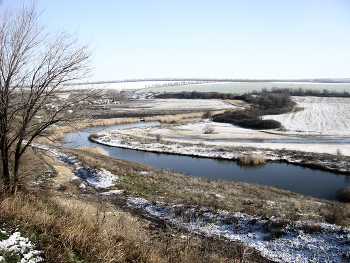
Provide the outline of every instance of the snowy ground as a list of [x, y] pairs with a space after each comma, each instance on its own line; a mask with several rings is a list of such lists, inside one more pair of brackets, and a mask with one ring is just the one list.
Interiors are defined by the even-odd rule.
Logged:
[[258, 216], [250, 216], [246, 214], [240, 213], [231, 214], [225, 211], [212, 212], [212, 209], [207, 207], [187, 207], [185, 210], [183, 205], [168, 205], [161, 203], [155, 204], [144, 199], [140, 198], [129, 198], [128, 201], [129, 206], [143, 209], [145, 213], [156, 218], [169, 221], [173, 225], [180, 226], [192, 232], [209, 236], [220, 236], [232, 241], [244, 243], [260, 252], [265, 257], [276, 262], [350, 262], [350, 249], [349, 245], [350, 235], [350, 229], [344, 228], [329, 224], [297, 221], [298, 222], [290, 222], [282, 221], [277, 218], [264, 219]]
[[290, 133], [301, 134], [306, 134], [328, 136], [340, 136], [350, 137], [350, 98], [324, 97], [293, 97], [293, 99], [301, 110], [293, 113], [270, 116], [265, 116], [264, 119], [273, 119], [279, 121]]
[[[168, 223], [187, 230], [193, 233], [203, 234], [207, 236], [219, 236], [232, 241], [244, 243], [247, 247], [252, 248], [258, 251], [267, 258], [277, 262], [350, 262], [350, 229], [329, 224], [308, 222], [301, 221], [293, 222], [282, 220], [278, 218], [270, 218], [268, 219], [257, 216], [252, 216], [242, 213], [236, 213], [232, 214], [226, 211], [218, 210], [209, 207], [191, 206], [185, 206], [181, 204], [168, 204], [159, 202], [155, 203], [141, 198], [130, 197], [127, 200], [129, 207], [141, 210], [148, 215], [168, 222]], [[107, 190], [100, 195], [120, 194], [124, 192], [109, 188], [117, 186], [118, 177], [105, 170], [97, 170], [85, 166], [82, 173], [79, 159], [74, 156], [70, 156], [53, 148], [36, 144], [35, 146], [46, 150], [48, 155], [55, 159], [75, 166], [75, 171], [72, 175], [71, 179], [75, 180], [79, 179], [97, 189], [102, 189]]]
[[[181, 124], [134, 128], [114, 131], [105, 131], [100, 133], [100, 137], [94, 141], [103, 144], [141, 150], [182, 154], [217, 158], [218, 156], [229, 159], [237, 157], [242, 152], [229, 152], [223, 153], [217, 150], [218, 147], [244, 148], [254, 148], [255, 152], [250, 153], [264, 155], [271, 160], [280, 158], [271, 153], [271, 151], [281, 150], [298, 151], [302, 152], [350, 156], [350, 98], [294, 97], [300, 110], [293, 113], [264, 117], [279, 120], [286, 129], [282, 131], [274, 130], [255, 130], [242, 128], [227, 124], [203, 121]], [[163, 139], [157, 142], [152, 142], [146, 139], [158, 136]], [[204, 132], [210, 128], [210, 135]], [[288, 155], [284, 159], [289, 159]]]
[[[5, 262], [6, 258], [12, 262], [31, 263], [40, 262], [44, 259], [40, 256], [42, 252], [35, 249], [35, 245], [30, 241], [26, 238], [22, 237], [20, 232], [17, 231], [17, 229], [12, 229], [4, 224], [0, 228], [0, 262]], [[13, 261], [13, 259], [18, 259], [21, 261]]]

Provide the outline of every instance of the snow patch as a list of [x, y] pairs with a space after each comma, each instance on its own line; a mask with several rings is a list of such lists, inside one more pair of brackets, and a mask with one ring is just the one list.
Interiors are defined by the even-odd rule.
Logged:
[[[9, 252], [15, 255], [19, 255], [21, 259], [20, 263], [32, 263], [39, 262], [43, 261], [43, 259], [40, 255], [44, 252], [36, 250], [35, 251], [35, 247], [28, 238], [26, 238], [22, 237], [20, 232], [14, 232], [13, 234], [9, 235], [10, 236], [6, 239], [0, 241], [0, 252]], [[1, 255], [0, 257], [0, 261], [1, 263], [4, 259]], [[6, 231], [2, 230], [1, 233], [6, 235]]]
[[[166, 220], [178, 227], [180, 226], [190, 231], [208, 236], [220, 236], [232, 241], [244, 243], [250, 247], [260, 252], [264, 257], [277, 262], [339, 262], [350, 261], [350, 229], [324, 223], [317, 224], [310, 222], [291, 222], [282, 224], [279, 218], [262, 219], [260, 216], [251, 216], [246, 214], [240, 213], [231, 214], [226, 211], [219, 211], [215, 213], [209, 208], [203, 207], [176, 205], [167, 205], [163, 203], [154, 203], [142, 198], [128, 198], [128, 206], [140, 208], [150, 215], [159, 219]], [[274, 223], [281, 225], [276, 235], [276, 229], [270, 229]], [[307, 227], [303, 228], [305, 225], [318, 230], [308, 232]]]
[[115, 181], [119, 179], [118, 176], [114, 175], [110, 172], [102, 168], [99, 170], [94, 168], [86, 167], [81, 167], [76, 169], [75, 174], [80, 178], [84, 180], [89, 184], [96, 188], [108, 188], [115, 185]]
[[118, 195], [124, 193], [124, 191], [122, 190], [109, 190], [111, 191], [101, 193], [100, 195], [103, 196], [108, 196], [113, 194]]

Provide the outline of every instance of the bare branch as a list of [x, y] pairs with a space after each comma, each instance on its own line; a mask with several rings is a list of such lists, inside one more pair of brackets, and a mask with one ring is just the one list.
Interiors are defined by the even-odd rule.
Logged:
[[[90, 72], [91, 54], [87, 45], [80, 45], [77, 36], [64, 31], [53, 34], [52, 31], [47, 31], [45, 27], [40, 25], [34, 2], [30, 5], [15, 12], [11, 10], [0, 11], [0, 148], [4, 174], [1, 179], [5, 184], [10, 182], [15, 183], [18, 178], [18, 167], [21, 156], [30, 143], [50, 126], [59, 122], [69, 121], [72, 117], [67, 111], [72, 105], [89, 97], [89, 90], [84, 95], [76, 94], [68, 100], [57, 105], [55, 111], [49, 111], [45, 107], [62, 87], [63, 84], [86, 78]], [[15, 146], [15, 159], [12, 176], [10, 176], [9, 160], [10, 150], [13, 145]], [[39, 120], [36, 115], [43, 115]]]

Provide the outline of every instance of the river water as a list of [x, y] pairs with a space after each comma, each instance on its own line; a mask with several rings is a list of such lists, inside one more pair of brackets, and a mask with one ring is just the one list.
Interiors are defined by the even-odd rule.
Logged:
[[236, 162], [228, 160], [223, 160], [166, 154], [140, 151], [108, 146], [101, 145], [88, 141], [89, 134], [105, 130], [112, 130], [135, 127], [154, 125], [158, 125], [158, 122], [138, 122], [140, 123], [121, 124], [105, 127], [100, 127], [88, 128], [78, 132], [67, 134], [61, 144], [63, 147], [74, 148], [80, 146], [98, 146], [106, 150], [110, 156], [142, 163], [163, 169], [169, 169], [181, 173], [200, 177], [227, 180], [232, 180], [271, 186], [319, 198], [334, 200], [336, 197], [335, 193], [339, 189], [345, 187], [350, 187], [350, 176], [312, 169], [299, 166], [282, 163], [268, 163], [260, 167], [255, 167], [239, 166]]

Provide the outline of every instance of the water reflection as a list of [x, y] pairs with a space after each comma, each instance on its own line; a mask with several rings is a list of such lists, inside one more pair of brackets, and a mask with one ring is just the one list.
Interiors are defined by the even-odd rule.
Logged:
[[251, 170], [264, 168], [266, 165], [266, 163], [254, 164], [243, 164], [237, 163], [237, 164], [241, 169], [246, 170]]

